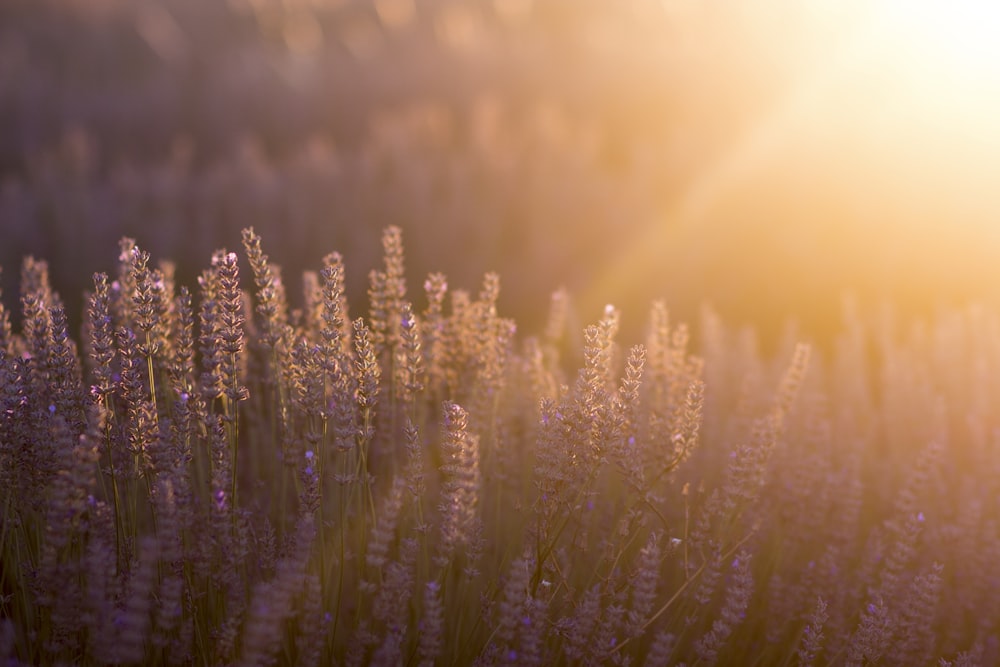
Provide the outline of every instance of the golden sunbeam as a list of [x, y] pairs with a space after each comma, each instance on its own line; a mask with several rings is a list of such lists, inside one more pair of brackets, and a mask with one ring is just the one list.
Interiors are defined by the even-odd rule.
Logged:
[[[664, 262], [688, 262], [686, 276], [697, 279], [699, 257], [682, 257], [674, 248], [691, 248], [694, 237], [730, 231], [746, 224], [764, 232], [755, 237], [761, 245], [786, 232], [809, 234], [808, 223], [819, 222], [836, 229], [835, 212], [822, 210], [823, 202], [840, 201], [851, 218], [839, 222], [842, 247], [851, 247], [847, 234], [871, 227], [872, 248], [905, 230], [903, 242], [888, 254], [930, 252], [945, 231], [953, 238], [956, 225], [968, 229], [956, 236], [995, 239], [1000, 202], [992, 184], [1000, 168], [1000, 46], [996, 39], [1000, 10], [987, 3], [961, 3], [945, 7], [937, 3], [887, 0], [855, 14], [838, 42], [785, 87], [785, 92], [714, 162], [700, 174], [663, 215], [610, 262], [583, 302], [597, 304], [664, 274]], [[762, 258], [775, 249], [746, 247], [746, 257], [763, 250]], [[800, 268], [806, 271], [823, 271], [823, 262]], [[815, 210], [809, 210], [809, 198], [815, 199]], [[794, 192], [804, 182], [805, 192]]]

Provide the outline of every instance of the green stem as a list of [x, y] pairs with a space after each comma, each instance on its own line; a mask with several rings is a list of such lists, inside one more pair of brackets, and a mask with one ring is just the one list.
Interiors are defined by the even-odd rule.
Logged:
[[105, 442], [112, 485], [112, 490], [115, 516], [116, 558], [116, 567], [118, 572], [122, 572], [122, 553], [124, 534], [125, 529], [123, 523], [121, 498], [115, 468], [112, 445], [112, 436], [113, 428], [111, 423], [112, 409], [110, 398], [106, 393], [104, 397], [106, 410], [108, 414], [108, 422], [105, 426]]
[[[235, 536], [237, 525], [237, 514], [238, 504], [237, 491], [239, 440], [238, 405], [239, 385], [237, 377], [234, 372], [232, 391], [232, 398], [225, 397], [225, 409], [229, 422], [229, 443], [232, 454], [231, 469], [231, 504], [233, 531]], [[231, 361], [233, 370], [237, 368], [237, 356], [233, 352]]]
[[[707, 565], [707, 560], [680, 586], [666, 603], [644, 623], [637, 634], [627, 638], [612, 649], [611, 654], [620, 651], [634, 639], [643, 635], [680, 597], [683, 593], [700, 575], [704, 570]], [[756, 533], [752, 530], [732, 547], [726, 554], [722, 556], [722, 560], [727, 560], [733, 556], [739, 548], [751, 538]]]

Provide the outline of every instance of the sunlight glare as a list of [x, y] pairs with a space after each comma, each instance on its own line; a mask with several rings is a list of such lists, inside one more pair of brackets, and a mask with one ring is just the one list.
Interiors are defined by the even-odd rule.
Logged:
[[[896, 285], [894, 294], [920, 301], [923, 287], [937, 280], [972, 280], [972, 265], [981, 266], [990, 249], [1000, 247], [1000, 193], [995, 184], [1000, 162], [1000, 3], [974, 1], [888, 0], [829, 2], [815, 0], [792, 28], [788, 1], [755, 4], [732, 32], [743, 49], [733, 49], [751, 73], [778, 71], [785, 64], [790, 76], [770, 90], [749, 88], [739, 129], [664, 208], [661, 218], [617, 253], [586, 296], [594, 304], [642, 284], [661, 264], [688, 262], [692, 276], [706, 281], [703, 266], [716, 261], [677, 249], [694, 247], [698, 240], [743, 234], [731, 256], [770, 257], [765, 275], [789, 273], [806, 291], [830, 283], [883, 294], [890, 289], [857, 277], [872, 274]], [[686, 15], [684, 25], [703, 25], [708, 44], [721, 28]], [[723, 54], [718, 76], [733, 80]], [[666, 0], [664, 9], [685, 7], [684, 0]], [[794, 258], [801, 256], [813, 258], [806, 266]], [[826, 265], [814, 258], [828, 257]]]
[[895, 32], [897, 40], [888, 43], [887, 47], [904, 49], [903, 56], [917, 56], [922, 53], [946, 66], [958, 66], [983, 72], [995, 73], [1000, 44], [996, 38], [996, 30], [1000, 23], [1000, 4], [978, 0], [951, 3], [905, 0], [882, 0], [877, 7], [874, 20], [881, 21], [886, 33]]
[[942, 97], [962, 97], [952, 103], [976, 104], [985, 101], [983, 95], [997, 96], [1000, 79], [1000, 4], [978, 0], [967, 0], [951, 3], [942, 3], [929, 0], [882, 0], [871, 15], [871, 31], [877, 39], [872, 45], [880, 60], [905, 81], [914, 93], [921, 94], [919, 102], [933, 104], [941, 102]]

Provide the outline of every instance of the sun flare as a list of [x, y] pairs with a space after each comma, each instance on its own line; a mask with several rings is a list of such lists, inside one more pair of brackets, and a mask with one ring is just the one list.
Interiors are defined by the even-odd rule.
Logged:
[[982, 113], [981, 122], [995, 122], [990, 111], [1000, 100], [1000, 40], [996, 39], [1000, 28], [1000, 4], [976, 1], [944, 3], [926, 1], [884, 0], [875, 6], [868, 23], [868, 54], [875, 62], [897, 78], [897, 83], [909, 91], [915, 102], [933, 109], [947, 108], [956, 111], [962, 109], [967, 113]]
[[996, 40], [997, 28], [1000, 24], [1000, 5], [991, 2], [973, 1], [950, 3], [904, 0], [883, 0], [876, 5], [871, 19], [879, 32], [888, 38], [885, 43], [886, 55], [915, 66], [948, 70], [954, 75], [995, 79], [1000, 71], [1000, 41]]
[[[812, 3], [801, 24], [790, 25], [788, 3], [776, 2], [777, 11], [748, 10], [744, 25], [735, 31], [740, 43], [756, 46], [737, 50], [748, 71], [791, 71], [783, 84], [748, 98], [741, 129], [666, 208], [660, 220], [650, 222], [645, 235], [634, 239], [593, 286], [595, 305], [628, 288], [663, 264], [691, 263], [691, 280], [705, 281], [699, 266], [715, 261], [727, 266], [742, 256], [773, 257], [769, 273], [794, 275], [804, 294], [830, 283], [871, 296], [892, 292], [920, 302], [931, 298], [929, 287], [987, 280], [1000, 242], [1000, 194], [995, 183], [1000, 170], [1000, 36], [1000, 5], [976, 1], [884, 0], [874, 2]], [[691, 252], [665, 256], [673, 248], [690, 248], [694, 238], [729, 236], [742, 229], [729, 254], [694, 260]], [[812, 256], [808, 263], [798, 263], [794, 256]], [[879, 275], [866, 284], [858, 275]]]

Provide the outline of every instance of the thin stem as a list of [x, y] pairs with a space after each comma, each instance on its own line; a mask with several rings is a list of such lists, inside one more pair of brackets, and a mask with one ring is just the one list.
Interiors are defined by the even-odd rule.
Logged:
[[[627, 638], [612, 649], [611, 653], [618, 652], [633, 640], [643, 635], [680, 597], [687, 588], [697, 579], [707, 566], [707, 560], [689, 577], [684, 582], [664, 605], [643, 624], [638, 633]], [[755, 534], [755, 530], [752, 530], [732, 547], [722, 556], [722, 560], [727, 560]]]

